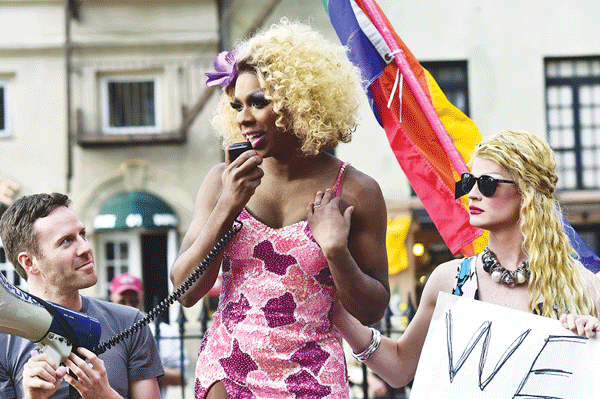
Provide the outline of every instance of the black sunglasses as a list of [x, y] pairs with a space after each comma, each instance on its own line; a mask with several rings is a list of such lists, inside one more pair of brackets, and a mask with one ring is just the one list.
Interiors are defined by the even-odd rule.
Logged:
[[516, 181], [499, 179], [486, 175], [484, 175], [477, 177], [470, 173], [463, 173], [461, 176], [461, 180], [456, 183], [455, 188], [455, 200], [470, 192], [474, 186], [476, 182], [479, 190], [483, 196], [488, 197], [493, 196], [499, 183], [507, 183], [516, 184]]

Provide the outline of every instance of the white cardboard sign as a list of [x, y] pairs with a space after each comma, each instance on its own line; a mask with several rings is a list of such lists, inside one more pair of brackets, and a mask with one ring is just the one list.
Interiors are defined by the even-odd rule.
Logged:
[[451, 398], [492, 398], [496, 399], [528, 398], [567, 399], [600, 398], [600, 348], [598, 336], [588, 339], [578, 336], [563, 328], [558, 321], [511, 309], [440, 292], [421, 356], [410, 397], [412, 399]]

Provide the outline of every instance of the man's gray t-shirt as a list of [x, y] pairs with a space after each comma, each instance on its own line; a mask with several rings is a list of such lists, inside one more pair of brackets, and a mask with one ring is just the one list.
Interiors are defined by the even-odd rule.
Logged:
[[[110, 386], [122, 396], [128, 399], [128, 386], [129, 380], [140, 380], [161, 377], [164, 373], [153, 336], [149, 328], [145, 326], [141, 330], [109, 349], [99, 356], [104, 362]], [[40, 348], [32, 342], [23, 338], [6, 334], [0, 334], [0, 399], [23, 398], [22, 372], [25, 364], [31, 356], [30, 351]], [[82, 307], [81, 312], [98, 320], [102, 329], [100, 343], [126, 329], [143, 317], [139, 311], [133, 308], [91, 298], [82, 297]], [[68, 398], [69, 384], [63, 380], [58, 390], [51, 398]]]

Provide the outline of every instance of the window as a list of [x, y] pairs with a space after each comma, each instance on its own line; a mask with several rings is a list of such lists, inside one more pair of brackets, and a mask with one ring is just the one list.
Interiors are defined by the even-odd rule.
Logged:
[[77, 144], [86, 148], [167, 144], [181, 144], [187, 141], [187, 131], [199, 111], [195, 111], [188, 115], [183, 92], [178, 89], [183, 84], [184, 66], [176, 76], [165, 71], [161, 61], [157, 60], [156, 65], [143, 69], [134, 69], [139, 66], [137, 62], [117, 62], [107, 71], [103, 62], [87, 61], [77, 67], [87, 69], [82, 78], [75, 74], [69, 79], [73, 84], [73, 92], [78, 92], [79, 96], [73, 96], [72, 108], [72, 124], [76, 130]]
[[10, 86], [8, 81], [0, 80], [0, 137], [5, 137], [11, 135], [11, 116], [9, 111], [10, 99]]
[[129, 272], [129, 243], [126, 241], [119, 242], [111, 241], [107, 241], [104, 246], [107, 275], [107, 282], [110, 282], [118, 274]]
[[101, 79], [102, 119], [103, 133], [108, 134], [156, 134], [161, 133], [160, 90], [157, 76], [127, 76], [125, 77], [105, 77]]
[[546, 102], [548, 142], [555, 152], [557, 166], [556, 170], [559, 178], [557, 189], [564, 190], [573, 190], [596, 189], [600, 188], [600, 57], [587, 58], [578, 58], [546, 59]]
[[422, 62], [421, 65], [430, 72], [442, 91], [450, 102], [468, 116], [469, 113], [467, 63], [466, 61], [442, 61], [438, 62]]
[[98, 283], [100, 292], [106, 292], [108, 298], [110, 282], [115, 276], [127, 272], [142, 278], [140, 243], [139, 234], [133, 231], [116, 231], [104, 232], [98, 235], [98, 247], [96, 269], [98, 276]]

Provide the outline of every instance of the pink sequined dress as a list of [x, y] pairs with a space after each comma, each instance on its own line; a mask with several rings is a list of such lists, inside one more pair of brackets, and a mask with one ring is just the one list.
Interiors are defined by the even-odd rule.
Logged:
[[[242, 229], [225, 248], [222, 266], [223, 282], [218, 309], [214, 315], [214, 321], [202, 341], [196, 368], [195, 395], [203, 399], [213, 383], [221, 380], [231, 398], [348, 398], [349, 392], [346, 364], [340, 336], [332, 325], [332, 308], [337, 293], [325, 257], [313, 237], [306, 220], [277, 229], [266, 226], [244, 209], [238, 219], [244, 223]], [[343, 163], [333, 192], [337, 195], [347, 164]]]

